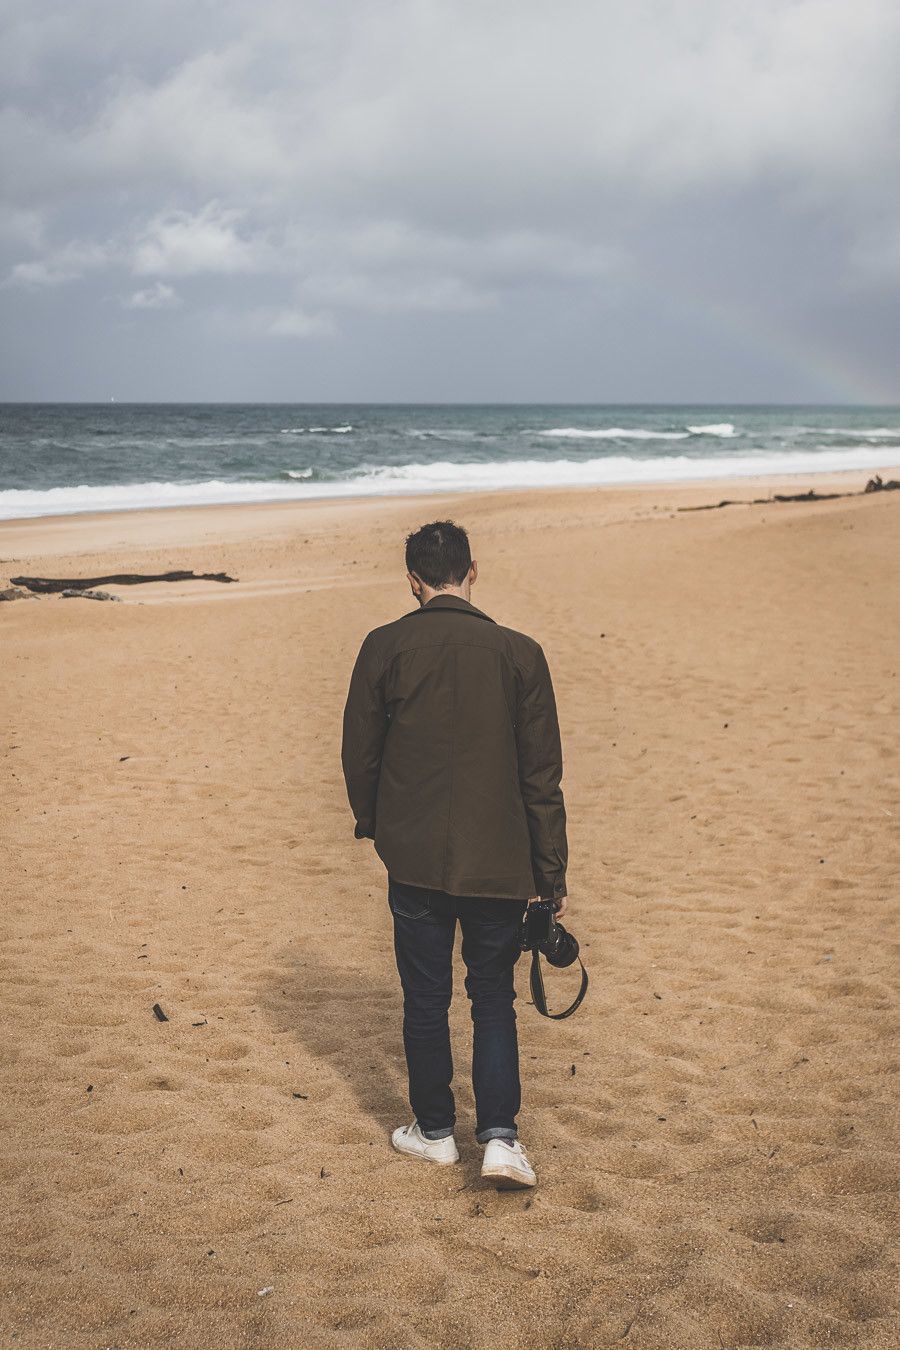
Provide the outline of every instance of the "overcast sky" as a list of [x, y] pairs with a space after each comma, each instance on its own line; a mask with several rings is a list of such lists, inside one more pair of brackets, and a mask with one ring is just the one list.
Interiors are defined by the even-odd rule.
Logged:
[[0, 399], [476, 401], [900, 401], [900, 4], [892, 0], [255, 0], [4, 0], [0, 54], [3, 203], [0, 213]]

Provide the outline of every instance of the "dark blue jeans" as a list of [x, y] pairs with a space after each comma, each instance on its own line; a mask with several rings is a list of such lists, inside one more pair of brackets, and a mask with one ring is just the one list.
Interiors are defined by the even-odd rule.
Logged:
[[514, 968], [520, 954], [520, 929], [526, 901], [454, 896], [442, 891], [401, 883], [389, 877], [388, 898], [394, 922], [395, 951], [404, 997], [403, 1037], [408, 1070], [410, 1106], [422, 1132], [434, 1140], [452, 1135], [456, 1120], [454, 1098], [451, 1087], [453, 1072], [448, 1016], [452, 993], [452, 959], [457, 919], [462, 929], [462, 957], [467, 970], [465, 985], [474, 1025], [472, 1075], [476, 1109], [475, 1137], [482, 1143], [494, 1137], [516, 1139], [516, 1118], [521, 1102], [515, 1003]]

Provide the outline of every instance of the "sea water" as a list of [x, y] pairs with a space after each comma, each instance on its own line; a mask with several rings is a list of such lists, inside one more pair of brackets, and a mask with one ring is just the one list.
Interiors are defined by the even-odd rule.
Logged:
[[900, 408], [586, 405], [0, 404], [0, 518], [159, 506], [527, 487], [624, 484], [856, 469], [863, 475], [900, 464]]

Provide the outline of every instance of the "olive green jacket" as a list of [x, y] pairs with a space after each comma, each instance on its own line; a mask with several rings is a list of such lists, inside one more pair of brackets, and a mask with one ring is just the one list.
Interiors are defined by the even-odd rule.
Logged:
[[440, 593], [423, 606], [367, 634], [352, 671], [343, 719], [342, 765], [357, 838], [371, 838], [390, 875], [398, 881], [464, 895], [516, 898], [566, 896], [566, 815], [561, 787], [562, 755], [554, 692], [544, 652], [536, 640], [499, 624], [462, 597]]

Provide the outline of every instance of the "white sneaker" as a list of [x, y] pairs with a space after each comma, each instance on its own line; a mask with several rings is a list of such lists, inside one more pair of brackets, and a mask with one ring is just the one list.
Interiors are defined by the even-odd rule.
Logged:
[[409, 1126], [396, 1129], [392, 1135], [392, 1145], [399, 1152], [408, 1156], [440, 1165], [450, 1165], [459, 1161], [459, 1154], [453, 1135], [437, 1140], [428, 1139], [421, 1132], [418, 1122], [414, 1120]]
[[495, 1138], [487, 1141], [481, 1173], [482, 1177], [493, 1182], [498, 1189], [515, 1189], [533, 1187], [537, 1182], [537, 1177], [529, 1162], [524, 1149], [519, 1141], [500, 1138]]

